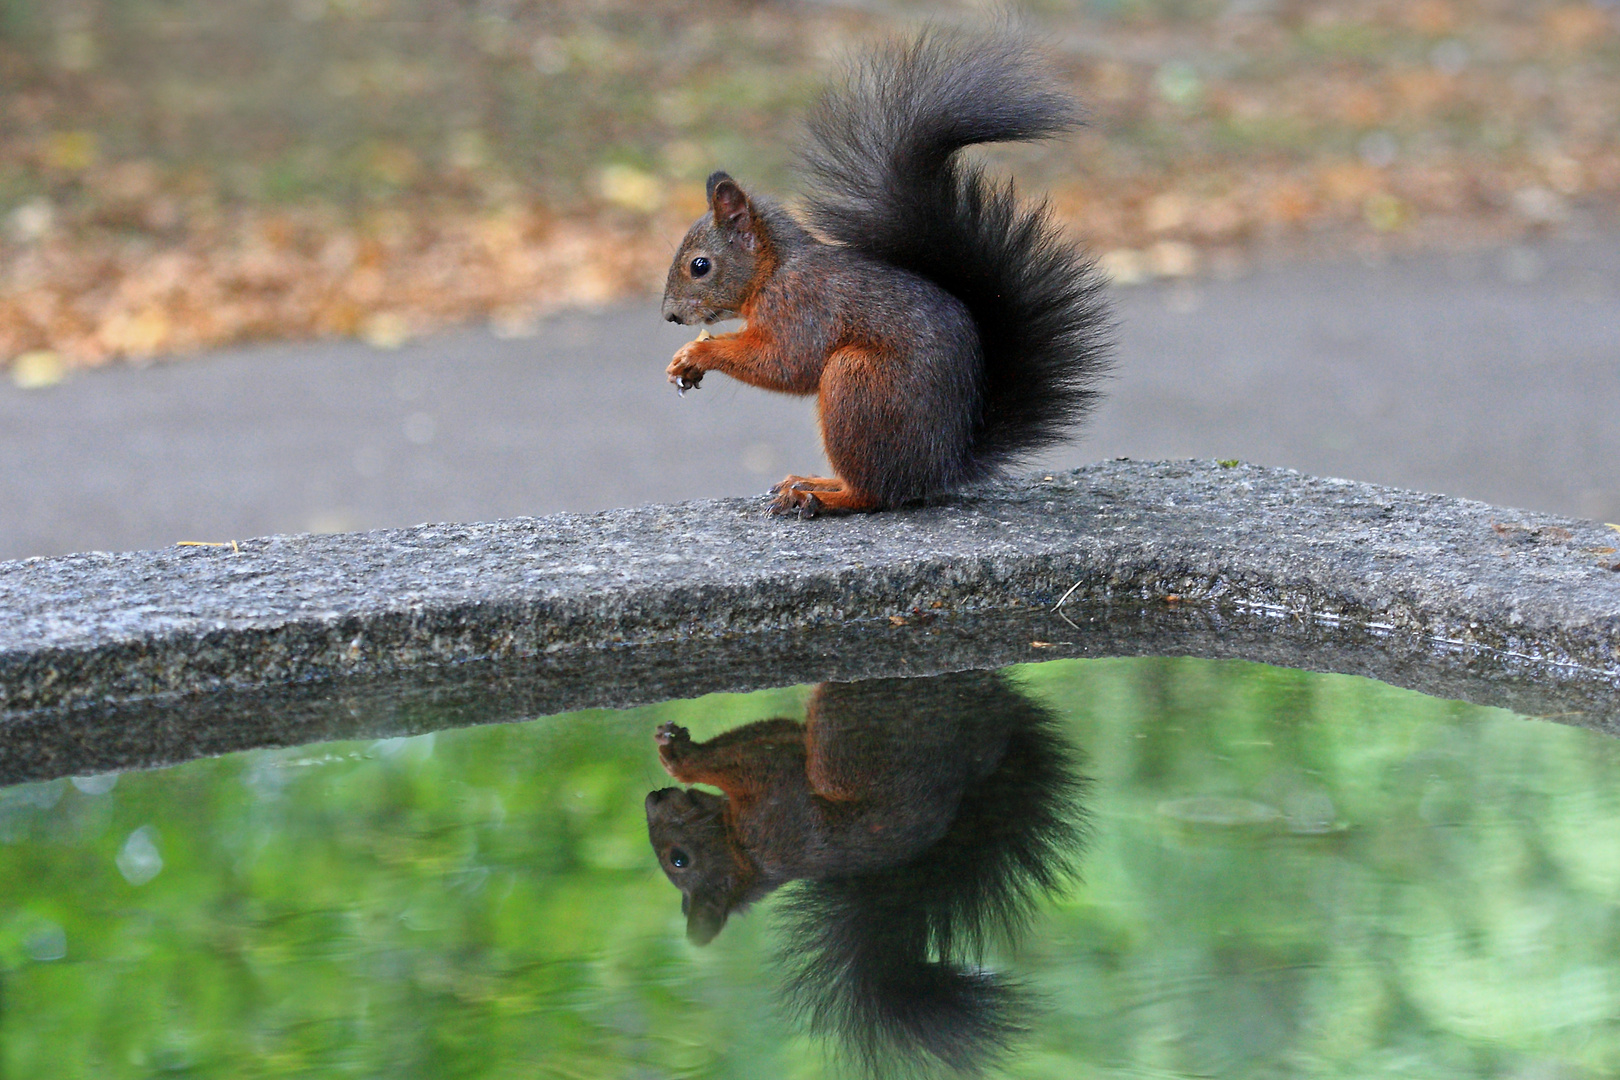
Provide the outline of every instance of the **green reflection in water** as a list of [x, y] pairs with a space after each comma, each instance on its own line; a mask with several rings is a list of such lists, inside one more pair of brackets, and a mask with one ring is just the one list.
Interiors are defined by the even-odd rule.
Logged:
[[[249, 753], [105, 781], [0, 789], [0, 1077], [291, 1076], [809, 1077], [839, 1074], [817, 1043], [785, 1026], [772, 1007], [770, 900], [701, 950], [686, 944], [678, 897], [659, 871], [647, 842], [642, 796], [666, 784], [650, 734], [671, 719], [703, 738], [755, 718], [802, 715], [807, 690], [795, 689], [448, 732], [422, 738]], [[1017, 952], [996, 962], [1033, 985], [1049, 1006], [1004, 1071], [1013, 1076], [1599, 1076], [1620, 1073], [1620, 744], [1591, 732], [1432, 699], [1362, 680], [1230, 662], [1151, 660], [1064, 661], [1014, 670], [1024, 691], [1058, 710], [1092, 777], [1084, 883], [1044, 911]]]

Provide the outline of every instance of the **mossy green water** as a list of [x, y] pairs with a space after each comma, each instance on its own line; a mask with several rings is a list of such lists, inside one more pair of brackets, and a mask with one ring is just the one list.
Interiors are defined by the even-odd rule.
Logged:
[[[673, 719], [701, 738], [754, 718], [802, 715], [807, 687], [395, 739], [247, 753], [144, 774], [0, 789], [0, 1077], [303, 1076], [810, 1077], [841, 1074], [819, 1043], [777, 1016], [769, 900], [700, 950], [684, 941], [678, 895], [661, 876], [646, 838], [642, 796], [669, 783], [656, 758], [652, 729]], [[1079, 884], [1043, 909], [1028, 938], [992, 962], [1029, 984], [1046, 1004], [1004, 1069], [1009, 1076], [1602, 1076], [1620, 1068], [1620, 744], [1590, 731], [1437, 700], [1369, 682], [1221, 660], [1076, 660], [1012, 669], [1022, 690], [1055, 709], [1086, 763], [1090, 840]]]

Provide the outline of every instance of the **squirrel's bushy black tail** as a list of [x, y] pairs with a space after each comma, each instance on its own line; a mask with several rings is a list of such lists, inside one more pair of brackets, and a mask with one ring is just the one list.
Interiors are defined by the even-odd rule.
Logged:
[[869, 56], [823, 99], [808, 121], [811, 140], [804, 161], [816, 184], [806, 203], [811, 223], [829, 239], [928, 278], [965, 303], [978, 327], [984, 359], [983, 412], [975, 432], [973, 458], [982, 474], [1062, 439], [1096, 402], [1098, 381], [1106, 369], [1110, 332], [1102, 277], [1084, 251], [1063, 237], [1044, 204], [1020, 205], [1010, 182], [994, 182], [956, 153], [973, 144], [1048, 138], [1079, 124], [1079, 109], [1071, 97], [1049, 86], [1027, 44], [1010, 36], [975, 36], [935, 30], [908, 44], [894, 44]]
[[1031, 1002], [1017, 984], [979, 966], [989, 943], [1014, 938], [1033, 913], [1040, 896], [1058, 891], [1074, 874], [1083, 840], [1082, 779], [1073, 749], [1057, 730], [1054, 715], [992, 674], [976, 705], [1010, 728], [1001, 761], [988, 776], [966, 790], [947, 834], [910, 863], [882, 872], [797, 884], [778, 908], [787, 1011], [805, 1020], [813, 1032], [834, 1037], [869, 1077], [928, 1073], [935, 1064], [969, 1075], [982, 1073], [1024, 1029]]

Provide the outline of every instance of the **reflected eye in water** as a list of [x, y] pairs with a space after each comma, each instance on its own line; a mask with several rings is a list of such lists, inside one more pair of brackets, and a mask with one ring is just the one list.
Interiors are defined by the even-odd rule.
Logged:
[[934, 677], [820, 685], [803, 720], [771, 719], [739, 727], [705, 743], [692, 742], [685, 729], [666, 724], [656, 735], [664, 768], [680, 782], [717, 785], [725, 795], [649, 796], [646, 805], [650, 838], [678, 870], [694, 846], [715, 857], [678, 881], [690, 941], [702, 945], [719, 933], [727, 918], [788, 882], [795, 883], [779, 909], [777, 958], [785, 1007], [814, 1033], [835, 1038], [868, 1076], [933, 1062], [964, 1073], [978, 1073], [1009, 1047], [1034, 1003], [1012, 983], [982, 967], [986, 942], [1015, 940], [1042, 896], [1062, 891], [1074, 874], [1082, 838], [1078, 754], [1060, 735], [1055, 716], [998, 673], [970, 672]]

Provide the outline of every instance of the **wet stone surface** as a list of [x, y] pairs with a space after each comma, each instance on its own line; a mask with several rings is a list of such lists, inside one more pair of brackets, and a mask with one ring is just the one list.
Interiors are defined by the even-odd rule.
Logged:
[[929, 614], [941, 618], [1064, 605], [1092, 612], [1122, 605], [1167, 604], [1307, 624], [1323, 635], [1393, 635], [1430, 649], [1490, 651], [1498, 664], [1536, 666], [1599, 689], [1620, 684], [1620, 533], [1604, 525], [1242, 464], [1118, 461], [998, 485], [939, 505], [867, 517], [802, 521], [764, 516], [761, 501], [736, 500], [328, 536], [279, 536], [242, 542], [238, 549], [193, 547], [118, 554], [94, 553], [0, 564], [0, 710], [7, 714], [131, 701], [148, 696], [243, 690], [316, 679], [399, 678], [426, 665], [474, 661], [515, 662], [607, 646], [660, 655], [669, 663], [710, 654], [719, 639]]

